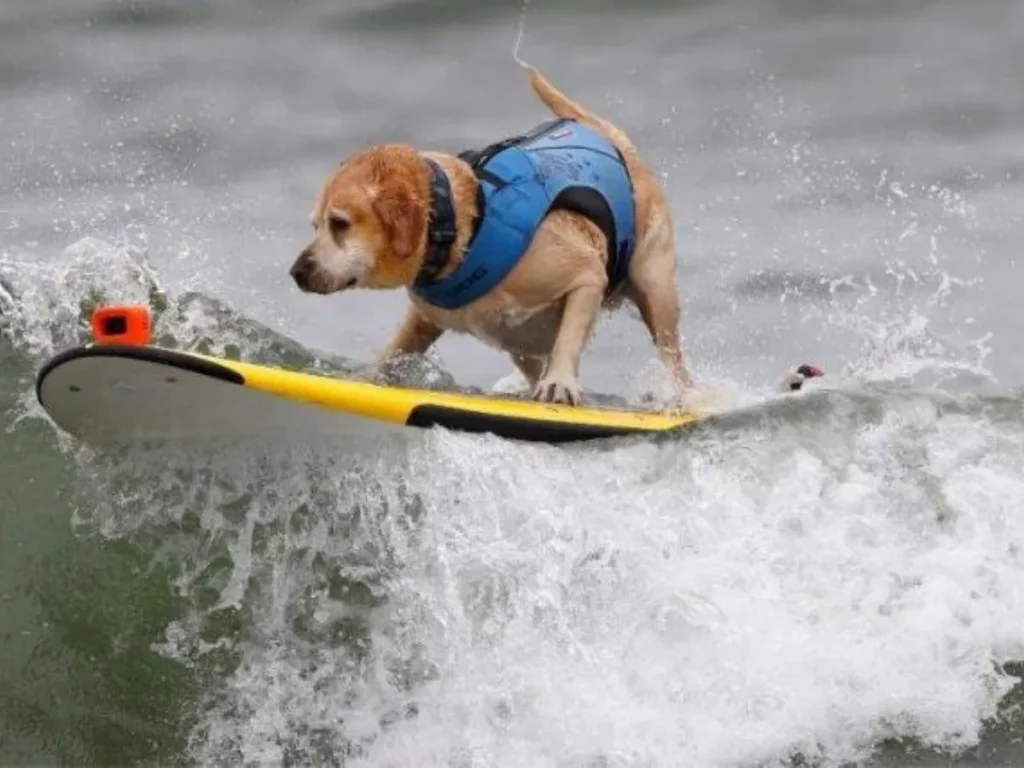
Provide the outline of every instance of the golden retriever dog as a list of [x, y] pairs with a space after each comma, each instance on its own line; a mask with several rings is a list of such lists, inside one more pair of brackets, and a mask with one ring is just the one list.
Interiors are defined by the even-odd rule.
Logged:
[[635, 304], [678, 391], [680, 401], [693, 387], [680, 345], [674, 224], [664, 192], [623, 130], [566, 97], [536, 68], [529, 69], [532, 88], [557, 118], [527, 134], [458, 155], [420, 150], [403, 143], [377, 144], [351, 155], [325, 179], [310, 217], [316, 235], [291, 266], [290, 273], [301, 290], [325, 295], [350, 289], [407, 289], [410, 299], [406, 315], [377, 361], [379, 366], [396, 357], [425, 352], [446, 330], [467, 333], [508, 353], [539, 401], [580, 404], [579, 361], [601, 309], [618, 307], [624, 298]]

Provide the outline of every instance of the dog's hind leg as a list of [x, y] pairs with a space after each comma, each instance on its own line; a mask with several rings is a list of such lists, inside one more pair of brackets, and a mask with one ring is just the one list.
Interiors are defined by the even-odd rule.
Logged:
[[678, 299], [673, 286], [659, 283], [645, 287], [634, 286], [634, 300], [662, 361], [669, 370], [680, 392], [693, 388], [693, 382], [685, 363], [681, 347], [678, 327], [680, 315]]
[[680, 311], [679, 298], [676, 290], [674, 237], [669, 222], [662, 222], [650, 232], [643, 247], [648, 250], [643, 260], [634, 260], [630, 274], [630, 296], [638, 308], [660, 357], [672, 376], [680, 397], [695, 385], [684, 361], [679, 332]]

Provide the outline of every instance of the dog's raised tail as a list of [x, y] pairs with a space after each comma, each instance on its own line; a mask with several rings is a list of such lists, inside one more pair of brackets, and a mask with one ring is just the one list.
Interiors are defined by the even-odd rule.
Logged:
[[535, 67], [529, 67], [531, 84], [539, 97], [556, 116], [575, 119], [600, 131], [623, 153], [637, 153], [636, 147], [621, 129], [565, 96]]

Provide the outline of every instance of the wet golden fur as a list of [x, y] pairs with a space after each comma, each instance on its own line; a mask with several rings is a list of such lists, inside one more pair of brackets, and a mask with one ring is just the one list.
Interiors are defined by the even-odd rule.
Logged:
[[[606, 297], [606, 242], [599, 228], [581, 215], [561, 210], [548, 214], [519, 263], [493, 291], [462, 308], [450, 311], [429, 305], [410, 291], [410, 306], [393, 337], [380, 356], [380, 363], [400, 355], [425, 352], [446, 330], [468, 333], [507, 352], [529, 382], [535, 397], [547, 401], [579, 403], [579, 360], [601, 309], [627, 299], [634, 302], [682, 396], [693, 386], [680, 348], [675, 236], [672, 219], [664, 192], [628, 137], [619, 128], [567, 98], [536, 69], [529, 70], [533, 90], [556, 116], [576, 119], [603, 133], [622, 153], [635, 189], [636, 247], [624, 286], [611, 297]], [[350, 156], [324, 182], [310, 218], [316, 237], [293, 264], [292, 275], [303, 290], [326, 294], [357, 287], [373, 289], [410, 288], [425, 256], [430, 199], [429, 171], [424, 156], [438, 162], [451, 183], [458, 232], [448, 271], [456, 267], [469, 240], [477, 209], [476, 178], [469, 164], [450, 154], [422, 151], [405, 144], [379, 144]]]

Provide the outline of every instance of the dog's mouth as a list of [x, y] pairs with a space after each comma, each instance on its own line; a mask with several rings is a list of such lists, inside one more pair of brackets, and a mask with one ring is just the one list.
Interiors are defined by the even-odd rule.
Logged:
[[305, 292], [310, 293], [328, 294], [346, 291], [358, 285], [358, 277], [353, 277], [335, 283], [315, 276], [299, 283], [299, 287]]
[[353, 276], [336, 282], [315, 271], [303, 274], [293, 274], [297, 286], [305, 293], [329, 294], [348, 290], [357, 286], [360, 278]]
[[303, 292], [325, 294], [347, 291], [360, 285], [369, 274], [372, 263], [364, 254], [359, 253], [333, 257], [324, 262], [314, 255], [312, 248], [306, 248], [291, 266], [289, 272], [296, 284]]

